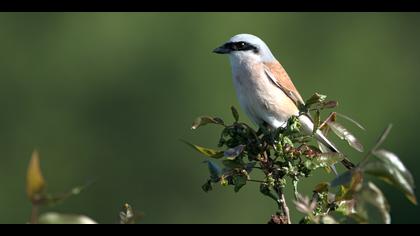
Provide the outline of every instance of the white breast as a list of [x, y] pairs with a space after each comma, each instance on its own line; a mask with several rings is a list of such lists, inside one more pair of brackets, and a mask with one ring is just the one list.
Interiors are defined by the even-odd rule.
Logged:
[[285, 125], [291, 115], [298, 115], [298, 108], [290, 110], [290, 107], [294, 107], [293, 102], [284, 94], [282, 90], [275, 86], [267, 77], [261, 63], [254, 63], [251, 61], [242, 61], [231, 58], [233, 81], [239, 102], [242, 108], [245, 112], [255, 124], [260, 125], [265, 121], [267, 123], [271, 126], [277, 128]]

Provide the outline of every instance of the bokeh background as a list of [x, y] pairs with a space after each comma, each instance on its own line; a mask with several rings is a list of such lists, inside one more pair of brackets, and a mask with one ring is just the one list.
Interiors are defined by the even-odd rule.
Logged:
[[[357, 135], [367, 148], [371, 147], [388, 123], [394, 123], [394, 129], [383, 146], [398, 154], [420, 183], [418, 151], [420, 72], [420, 14], [416, 13], [1, 13], [0, 18], [0, 195], [0, 223], [26, 223], [30, 215], [30, 204], [25, 197], [25, 175], [31, 152], [36, 149], [40, 150], [42, 167], [50, 192], [60, 192], [92, 180], [96, 182], [80, 195], [69, 199], [62, 204], [43, 210], [86, 214], [101, 223], [116, 223], [121, 205], [127, 201], [146, 215], [142, 223], [266, 223], [276, 206], [258, 192], [258, 185], [248, 184], [238, 195], [230, 188], [217, 187], [213, 192], [205, 193], [200, 189], [209, 174], [201, 156], [178, 140], [185, 139], [204, 146], [216, 147], [221, 129], [214, 126], [207, 126], [193, 132], [190, 128], [193, 119], [200, 115], [217, 115], [231, 122], [230, 105], [239, 107], [232, 85], [228, 59], [210, 51], [235, 34], [246, 32], [257, 35], [264, 39], [289, 73], [303, 96], [307, 98], [315, 92], [324, 93], [341, 104], [336, 110], [354, 118], [367, 127], [367, 132], [360, 131], [353, 125], [343, 122]], [[399, 191], [381, 184], [391, 204], [393, 223], [419, 223], [419, 208], [411, 205]], [[329, 181], [334, 176], [321, 173], [314, 176], [315, 181], [305, 181], [300, 190], [309, 194], [316, 181]], [[348, 148], [344, 142], [335, 141], [355, 162], [363, 156]], [[294, 222], [301, 217], [293, 210]]]

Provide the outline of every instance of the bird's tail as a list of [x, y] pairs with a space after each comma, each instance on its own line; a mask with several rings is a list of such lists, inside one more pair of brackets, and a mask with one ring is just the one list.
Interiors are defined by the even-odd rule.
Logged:
[[[317, 130], [315, 134], [315, 138], [322, 144], [332, 152], [339, 153], [341, 153], [330, 140], [328, 140], [322, 132], [321, 130]], [[313, 129], [313, 123], [310, 117], [309, 117], [305, 115], [302, 115], [298, 117], [305, 131], [308, 132], [312, 133]], [[351, 170], [351, 169], [355, 168], [355, 164], [353, 164], [350, 160], [345, 157], [344, 158], [341, 162], [347, 169]]]

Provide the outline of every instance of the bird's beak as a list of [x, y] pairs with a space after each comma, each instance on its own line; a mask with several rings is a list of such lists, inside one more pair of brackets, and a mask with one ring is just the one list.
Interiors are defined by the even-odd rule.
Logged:
[[213, 53], [222, 54], [226, 54], [230, 53], [230, 49], [228, 48], [224, 45], [223, 45], [219, 47], [214, 49], [213, 52]]

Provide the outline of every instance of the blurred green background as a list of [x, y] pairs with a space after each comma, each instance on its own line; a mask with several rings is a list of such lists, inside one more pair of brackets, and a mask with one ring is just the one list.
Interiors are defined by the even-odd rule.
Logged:
[[[50, 13], [1, 13], [0, 18], [0, 195], [0, 223], [26, 223], [30, 215], [30, 205], [25, 196], [25, 175], [31, 152], [35, 148], [40, 151], [42, 167], [50, 192], [61, 192], [91, 180], [97, 181], [82, 194], [48, 210], [86, 214], [101, 223], [116, 223], [121, 205], [127, 201], [146, 215], [142, 223], [265, 223], [275, 210], [275, 205], [259, 193], [257, 184], [248, 184], [238, 195], [230, 188], [217, 187], [214, 191], [206, 194], [200, 189], [208, 175], [202, 156], [180, 142], [181, 138], [205, 146], [216, 147], [221, 129], [214, 126], [208, 126], [194, 132], [189, 128], [195, 117], [206, 114], [220, 116], [232, 122], [229, 106], [239, 106], [234, 91], [227, 57], [212, 54], [211, 50], [235, 34], [246, 32], [260, 36], [269, 46], [294, 80], [303, 97], [307, 98], [315, 92], [320, 92], [341, 103], [337, 110], [354, 118], [368, 128], [366, 132], [360, 131], [354, 126], [344, 122], [361, 140], [367, 148], [371, 147], [388, 123], [394, 123], [394, 129], [383, 146], [398, 154], [420, 183], [418, 157], [416, 151], [420, 117], [418, 106], [420, 87], [420, 14], [412, 13]], [[391, 204], [393, 223], [419, 223], [419, 208], [411, 205], [399, 191], [381, 184]], [[363, 156], [346, 147], [345, 142], [335, 141], [355, 162]], [[309, 195], [315, 182], [305, 181], [300, 189]], [[314, 176], [315, 181], [329, 181], [334, 176], [322, 174]], [[302, 216], [293, 212], [295, 222]]]

